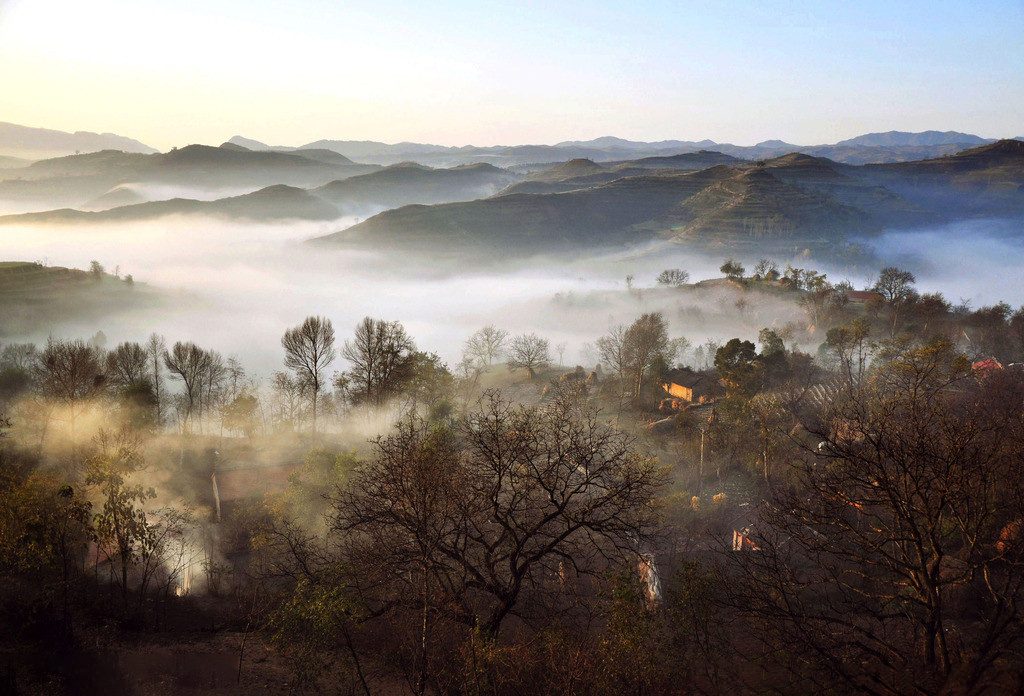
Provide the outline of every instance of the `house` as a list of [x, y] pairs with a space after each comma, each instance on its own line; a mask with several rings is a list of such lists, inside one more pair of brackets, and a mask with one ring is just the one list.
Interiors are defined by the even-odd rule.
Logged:
[[714, 398], [718, 389], [718, 380], [716, 376], [696, 372], [688, 368], [681, 368], [670, 372], [662, 384], [663, 389], [674, 398], [689, 403], [704, 403]]
[[880, 293], [873, 291], [863, 291], [849, 290], [844, 293], [848, 303], [852, 304], [865, 305], [872, 301], [882, 301], [883, 297]]
[[1003, 369], [1003, 365], [993, 357], [972, 363], [972, 371], [979, 377], [984, 378]]

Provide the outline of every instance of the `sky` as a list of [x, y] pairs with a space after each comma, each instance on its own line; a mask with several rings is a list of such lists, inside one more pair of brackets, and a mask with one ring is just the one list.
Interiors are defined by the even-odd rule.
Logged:
[[0, 0], [0, 120], [47, 128], [119, 133], [161, 149], [197, 142], [217, 144], [236, 134], [279, 145], [297, 145], [322, 138], [428, 142], [445, 145], [551, 143], [610, 135], [637, 140], [712, 140], [744, 145], [775, 138], [802, 145], [833, 142], [867, 132], [895, 130], [959, 130], [987, 137], [1024, 137], [1024, 0], [983, 1], [701, 2], [513, 1], [281, 0]]

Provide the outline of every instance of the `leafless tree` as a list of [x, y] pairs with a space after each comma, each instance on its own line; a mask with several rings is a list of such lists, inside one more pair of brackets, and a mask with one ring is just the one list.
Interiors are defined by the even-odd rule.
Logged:
[[203, 382], [211, 363], [211, 354], [190, 341], [188, 343], [176, 342], [171, 351], [165, 351], [163, 358], [165, 366], [169, 371], [173, 379], [180, 380], [184, 386], [184, 411], [182, 423], [183, 430], [188, 430], [192, 423], [193, 412], [202, 399]]
[[532, 333], [519, 335], [512, 340], [507, 363], [510, 370], [527, 369], [530, 380], [535, 377], [536, 370], [546, 368], [551, 362], [549, 350], [549, 341]]
[[353, 398], [357, 401], [380, 407], [396, 394], [407, 378], [415, 345], [399, 322], [379, 320], [366, 317], [358, 324], [353, 340], [345, 342], [341, 355], [353, 365], [350, 371]]
[[484, 367], [490, 366], [496, 358], [500, 357], [508, 338], [508, 332], [492, 325], [488, 325], [477, 331], [465, 342], [464, 353]]
[[157, 422], [161, 424], [163, 416], [163, 397], [162, 360], [166, 350], [166, 344], [164, 338], [156, 333], [152, 333], [146, 343], [146, 348], [150, 369], [150, 376], [156, 401], [157, 417]]
[[106, 362], [108, 383], [118, 389], [124, 388], [138, 383], [146, 378], [148, 370], [148, 356], [146, 350], [140, 344], [133, 342], [124, 342], [108, 353]]
[[672, 352], [673, 346], [668, 338], [667, 326], [661, 313], [644, 313], [625, 331], [622, 337], [624, 355], [628, 365], [628, 369], [632, 374], [635, 388], [634, 395], [640, 396], [645, 374], [658, 357], [668, 361], [673, 358]]
[[331, 320], [318, 316], [309, 316], [301, 325], [286, 331], [281, 341], [285, 354], [284, 362], [286, 367], [294, 372], [297, 378], [308, 382], [312, 406], [312, 432], [315, 439], [317, 428], [317, 407], [324, 380], [324, 372], [337, 356], [334, 348], [335, 334]]
[[35, 344], [31, 343], [11, 343], [3, 346], [3, 348], [0, 352], [0, 367], [20, 370], [31, 371], [36, 364], [38, 356], [38, 350]]
[[678, 269], [666, 269], [659, 274], [656, 280], [658, 284], [670, 287], [679, 287], [687, 283], [689, 279], [689, 272], [676, 268]]
[[96, 394], [103, 384], [103, 366], [104, 360], [102, 351], [80, 340], [70, 341], [63, 341], [50, 338], [39, 356], [37, 366], [37, 382], [43, 395], [66, 406], [71, 429], [72, 441], [74, 441], [76, 420], [81, 403]]
[[[402, 605], [424, 612], [425, 620], [443, 610], [448, 617], [494, 635], [531, 590], [559, 585], [559, 576], [601, 574], [617, 563], [619, 568], [635, 567], [637, 548], [653, 530], [655, 516], [651, 502], [663, 482], [655, 462], [638, 454], [630, 437], [599, 424], [593, 414], [579, 409], [572, 399], [559, 399], [552, 408], [542, 411], [514, 406], [489, 392], [478, 409], [449, 431], [412, 418], [401, 423], [392, 435], [376, 440], [376, 459], [359, 469], [355, 480], [335, 500], [334, 532], [338, 532], [351, 567], [370, 568], [361, 582], [377, 606]], [[376, 584], [384, 576], [389, 582]]]
[[753, 538], [760, 551], [733, 555], [740, 573], [732, 585], [743, 609], [756, 619], [774, 653], [800, 656], [796, 662], [783, 662], [820, 691], [835, 686], [850, 694], [981, 694], [1019, 681], [1022, 672], [1017, 652], [1024, 637], [1018, 609], [1024, 596], [1024, 470], [1022, 464], [1024, 385], [1015, 375], [1001, 374], [978, 381], [966, 360], [943, 342], [909, 350], [871, 372], [870, 379], [847, 385], [818, 418], [804, 425], [810, 433], [792, 489], [781, 491], [763, 508], [760, 532]]

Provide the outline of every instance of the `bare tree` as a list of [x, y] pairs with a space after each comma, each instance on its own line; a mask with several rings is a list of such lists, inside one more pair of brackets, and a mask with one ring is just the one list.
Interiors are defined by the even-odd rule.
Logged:
[[353, 340], [345, 342], [341, 355], [353, 365], [350, 371], [352, 397], [358, 402], [368, 403], [377, 407], [384, 405], [390, 397], [396, 394], [407, 379], [415, 345], [398, 321], [389, 322], [366, 317], [358, 324]]
[[793, 472], [795, 486], [779, 492], [762, 510], [760, 532], [752, 537], [760, 552], [732, 555], [740, 572], [734, 584], [741, 609], [766, 628], [767, 641], [800, 659], [814, 690], [872, 694], [976, 694], [1002, 690], [1000, 684], [1017, 683], [1021, 674], [1017, 650], [1024, 637], [1018, 609], [1024, 597], [1023, 479], [1019, 454], [1024, 437], [1021, 427], [1024, 384], [1013, 374], [975, 380], [968, 361], [944, 342], [910, 350], [871, 372], [871, 379], [846, 385], [818, 417], [804, 422], [810, 437], [799, 465]]
[[561, 342], [555, 345], [555, 349], [558, 354], [559, 358], [559, 364], [560, 368], [563, 365], [564, 355], [568, 345], [566, 342]]
[[299, 326], [286, 331], [281, 341], [285, 354], [285, 366], [296, 374], [297, 378], [308, 382], [312, 405], [312, 432], [315, 440], [317, 429], [317, 409], [319, 397], [322, 390], [325, 370], [336, 357], [336, 352], [334, 348], [335, 334], [331, 320], [318, 316], [310, 316]]
[[76, 420], [81, 403], [96, 394], [103, 384], [103, 364], [104, 360], [102, 351], [80, 340], [70, 341], [62, 341], [50, 338], [39, 356], [37, 366], [37, 380], [43, 395], [59, 402], [66, 406], [70, 424], [72, 441], [74, 441]]
[[181, 381], [185, 389], [185, 405], [182, 423], [183, 431], [187, 431], [191, 425], [193, 413], [196, 407], [202, 401], [203, 380], [211, 364], [211, 354], [191, 342], [184, 343], [176, 342], [171, 351], [164, 351], [164, 363], [173, 378]]
[[[371, 569], [360, 580], [376, 612], [387, 606], [404, 606], [422, 613], [424, 621], [442, 611], [450, 618], [494, 635], [531, 590], [559, 587], [559, 576], [607, 573], [610, 567], [635, 568], [638, 547], [652, 531], [656, 516], [650, 502], [663, 482], [654, 461], [636, 454], [629, 436], [599, 424], [592, 413], [579, 411], [571, 399], [559, 400], [547, 412], [512, 406], [490, 392], [476, 412], [464, 418], [453, 432], [414, 419], [403, 422], [392, 435], [378, 440], [376, 460], [360, 468], [353, 483], [336, 499], [333, 528], [340, 536], [349, 567]], [[393, 579], [390, 586], [375, 583], [381, 576]]]
[[140, 344], [133, 342], [124, 342], [108, 353], [106, 362], [107, 370], [107, 380], [114, 387], [120, 389], [139, 383], [146, 378], [148, 369], [148, 356], [146, 351]]
[[549, 350], [549, 341], [532, 333], [519, 335], [513, 339], [510, 348], [507, 364], [510, 370], [521, 369], [527, 369], [530, 380], [535, 377], [536, 370], [546, 368], [551, 362]]
[[10, 343], [3, 346], [3, 348], [0, 352], [0, 369], [14, 369], [18, 370], [31, 371], [36, 365], [38, 357], [38, 350], [35, 344], [31, 343]]
[[624, 355], [635, 386], [634, 396], [640, 396], [644, 375], [657, 359], [671, 360], [673, 347], [668, 338], [667, 326], [661, 313], [644, 313], [625, 331], [622, 338]]
[[508, 332], [491, 325], [482, 328], [469, 337], [464, 345], [464, 353], [476, 361], [482, 366], [487, 367], [491, 365], [496, 358], [500, 357], [508, 338]]
[[670, 287], [679, 287], [687, 283], [690, 277], [688, 272], [677, 268], [678, 269], [667, 269], [661, 272], [655, 280], [658, 284]]
[[163, 416], [163, 397], [162, 360], [166, 350], [166, 344], [164, 338], [156, 333], [152, 333], [147, 341], [146, 346], [154, 395], [156, 400], [157, 422], [161, 424]]
[[630, 381], [626, 378], [630, 373], [631, 360], [626, 348], [626, 328], [622, 324], [611, 328], [608, 334], [596, 340], [600, 362], [608, 369], [614, 372], [619, 377], [619, 406], [621, 411], [622, 399], [625, 395], [626, 386]]

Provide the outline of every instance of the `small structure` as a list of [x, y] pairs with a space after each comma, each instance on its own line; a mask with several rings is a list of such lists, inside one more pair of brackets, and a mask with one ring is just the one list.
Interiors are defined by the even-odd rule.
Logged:
[[674, 398], [692, 404], [700, 404], [705, 403], [714, 397], [717, 386], [717, 379], [708, 375], [696, 372], [688, 368], [682, 368], [673, 371], [668, 374], [665, 381], [662, 385], [663, 389]]
[[976, 376], [980, 378], [984, 378], [1004, 369], [1002, 364], [992, 356], [990, 358], [976, 362], [972, 364], [972, 369]]
[[749, 536], [749, 530], [745, 530], [742, 532], [735, 530], [733, 531], [732, 550], [735, 551], [760, 551], [759, 547]]
[[872, 301], [882, 301], [883, 299], [882, 295], [875, 291], [865, 291], [849, 290], [844, 293], [847, 301], [849, 304], [866, 305]]

